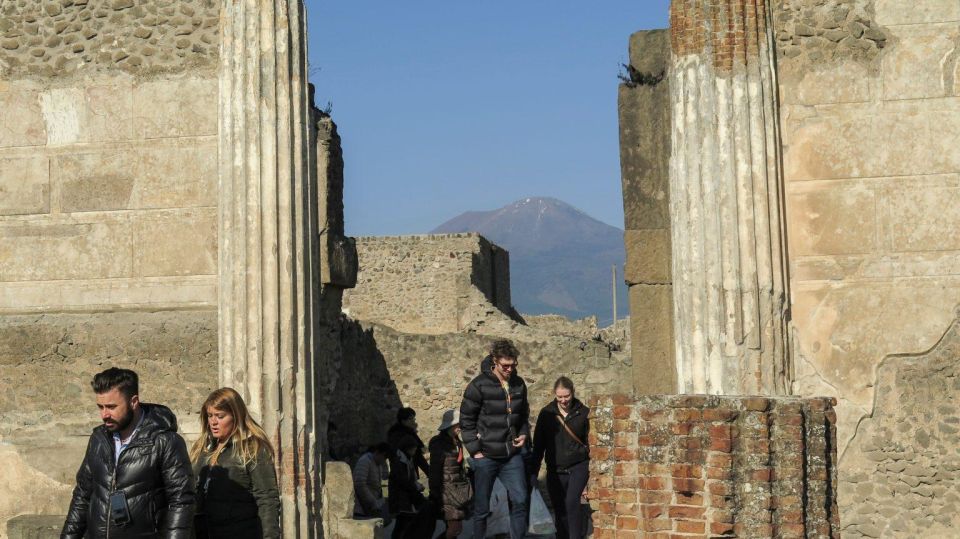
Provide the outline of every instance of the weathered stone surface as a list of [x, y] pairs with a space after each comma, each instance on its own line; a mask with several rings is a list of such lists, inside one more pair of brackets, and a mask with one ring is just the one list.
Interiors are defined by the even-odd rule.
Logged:
[[624, 239], [627, 255], [624, 277], [629, 285], [657, 284], [668, 284], [672, 283], [671, 270], [671, 254], [670, 233], [669, 229], [647, 229], [631, 230], [627, 229], [624, 234]]
[[871, 252], [878, 248], [879, 235], [876, 212], [877, 197], [873, 190], [858, 188], [852, 188], [793, 194], [788, 199], [788, 213], [792, 227], [790, 230], [792, 246], [796, 255], [854, 254]]
[[143, 277], [151, 277], [171, 275], [215, 275], [217, 271], [217, 213], [215, 208], [204, 209], [144, 212], [133, 220], [131, 233], [134, 247], [132, 274]]
[[947, 25], [939, 24], [934, 26], [928, 25], [898, 27], [893, 30], [893, 35], [897, 45], [882, 57], [882, 77], [883, 99], [895, 100], [942, 97], [955, 94], [951, 83], [949, 88], [945, 83], [953, 80], [953, 70], [957, 64], [957, 43], [960, 38], [960, 24]]
[[218, 83], [216, 78], [187, 77], [148, 81], [137, 86], [133, 100], [134, 106], [139, 115], [139, 126], [145, 139], [172, 137], [213, 135], [217, 134], [217, 107], [212, 105], [217, 101]]
[[54, 539], [60, 536], [60, 533], [67, 515], [23, 515], [9, 520], [7, 524], [6, 537], [9, 539]]
[[629, 288], [631, 332], [631, 348], [636, 351], [633, 355], [633, 384], [635, 393], [643, 395], [668, 394], [676, 391], [677, 384], [673, 345], [673, 295], [672, 286], [667, 285], [636, 285]]
[[40, 214], [50, 212], [50, 199], [49, 160], [44, 156], [33, 156], [31, 157], [22, 157], [0, 158], [0, 215]]

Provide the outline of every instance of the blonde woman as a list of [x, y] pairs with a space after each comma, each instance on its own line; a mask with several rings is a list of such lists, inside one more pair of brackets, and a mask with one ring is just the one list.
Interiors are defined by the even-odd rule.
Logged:
[[233, 388], [221, 388], [212, 392], [200, 409], [201, 435], [189, 451], [197, 483], [197, 515], [195, 519], [196, 539], [280, 539], [279, 512], [280, 506], [274, 462], [274, 451], [264, 431], [250, 415], [240, 395]]

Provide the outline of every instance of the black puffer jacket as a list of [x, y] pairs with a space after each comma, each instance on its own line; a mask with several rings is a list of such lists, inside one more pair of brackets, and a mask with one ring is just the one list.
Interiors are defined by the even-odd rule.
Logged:
[[[61, 537], [63, 539], [79, 539], [83, 537], [120, 539], [157, 537], [187, 539], [190, 534], [194, 510], [194, 486], [189, 458], [184, 441], [177, 433], [176, 417], [166, 406], [141, 403], [144, 416], [134, 437], [120, 455], [119, 462], [115, 467], [114, 441], [111, 433], [102, 425], [95, 428], [90, 438], [84, 459], [77, 474], [77, 480]], [[108, 518], [110, 490], [124, 491], [131, 519], [129, 523], [118, 527]]]
[[520, 435], [529, 435], [529, 407], [525, 382], [514, 372], [508, 381], [509, 395], [509, 405], [506, 391], [492, 370], [493, 360], [488, 355], [481, 363], [481, 372], [466, 387], [460, 409], [460, 422], [463, 442], [471, 456], [481, 451], [485, 457], [498, 458], [508, 458], [521, 450], [513, 446], [513, 439]]
[[589, 448], [575, 440], [564, 428], [561, 421], [565, 423], [581, 442], [588, 443], [589, 427], [589, 408], [582, 404], [578, 399], [574, 398], [570, 405], [570, 410], [565, 420], [560, 414], [556, 400], [552, 401], [543, 408], [538, 415], [534, 436], [534, 453], [537, 471], [545, 457], [548, 471], [553, 472], [562, 471], [589, 458]]

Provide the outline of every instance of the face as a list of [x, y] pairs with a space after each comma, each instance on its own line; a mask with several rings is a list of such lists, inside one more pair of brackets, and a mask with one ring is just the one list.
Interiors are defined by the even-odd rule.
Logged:
[[139, 404], [138, 396], [134, 395], [128, 399], [119, 389], [114, 388], [106, 392], [96, 394], [96, 401], [100, 416], [105, 426], [110, 433], [121, 431], [127, 428], [132, 422]]
[[453, 425], [447, 429], [447, 431], [452, 437], [456, 438], [460, 436], [461, 428], [459, 424], [455, 424]]
[[414, 431], [418, 430], [418, 425], [416, 420], [416, 416], [412, 416], [400, 422], [401, 424]]
[[211, 435], [219, 441], [222, 442], [227, 440], [233, 432], [234, 428], [234, 418], [229, 412], [216, 409], [212, 407], [207, 407], [207, 423], [210, 429]]
[[555, 391], [555, 395], [558, 405], [562, 408], [566, 409], [570, 404], [573, 398], [572, 391], [561, 386], [558, 386]]
[[498, 357], [495, 361], [496, 369], [502, 378], [507, 378], [515, 372], [517, 367], [517, 362], [516, 358], [504, 357]]

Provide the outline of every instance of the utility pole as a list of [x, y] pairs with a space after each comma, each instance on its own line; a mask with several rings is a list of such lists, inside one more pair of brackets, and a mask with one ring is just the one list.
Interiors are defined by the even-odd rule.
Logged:
[[616, 264], [612, 264], [612, 293], [613, 303], [612, 301], [613, 309], [613, 326], [615, 326], [617, 322], [617, 269]]

